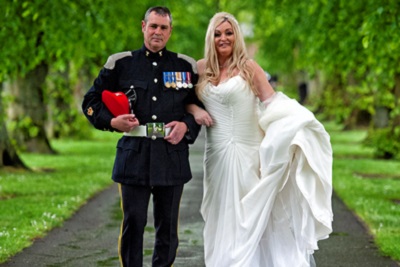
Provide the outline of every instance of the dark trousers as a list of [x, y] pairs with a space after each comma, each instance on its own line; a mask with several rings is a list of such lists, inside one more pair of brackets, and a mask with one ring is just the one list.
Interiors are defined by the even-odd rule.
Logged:
[[119, 241], [119, 254], [122, 267], [139, 267], [143, 266], [143, 238], [145, 227], [147, 223], [147, 215], [149, 202], [151, 194], [153, 195], [153, 207], [154, 225], [156, 233], [152, 263], [152, 267], [171, 267], [175, 259], [178, 246], [178, 227], [179, 207], [184, 185], [172, 186], [144, 186], [126, 185], [120, 184], [121, 205], [123, 213], [123, 219]]

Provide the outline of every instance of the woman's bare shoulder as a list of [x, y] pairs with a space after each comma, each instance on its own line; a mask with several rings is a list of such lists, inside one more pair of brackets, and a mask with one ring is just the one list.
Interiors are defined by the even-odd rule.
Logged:
[[245, 62], [248, 67], [254, 71], [255, 71], [260, 68], [261, 68], [258, 63], [255, 60], [251, 59], [247, 59], [249, 60], [245, 60], [247, 61]]

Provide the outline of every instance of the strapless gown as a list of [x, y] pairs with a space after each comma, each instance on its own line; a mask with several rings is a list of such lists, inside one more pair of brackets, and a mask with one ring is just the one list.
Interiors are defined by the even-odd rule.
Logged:
[[[248, 84], [239, 74], [215, 86], [208, 83], [203, 94], [203, 102], [215, 125], [206, 129], [206, 142], [204, 162], [204, 192], [201, 211], [205, 224], [203, 233], [204, 237], [205, 262], [208, 267], [271, 267], [313, 266], [312, 251], [317, 248], [316, 241], [326, 237], [331, 230], [329, 218], [318, 234], [315, 227], [320, 227], [313, 214], [313, 206], [309, 204], [296, 183], [296, 172], [299, 158], [293, 153], [283, 157], [287, 159], [284, 164], [274, 164], [273, 170], [265, 170], [261, 161], [270, 161], [269, 155], [260, 155], [264, 139], [268, 139], [267, 132], [259, 123], [261, 113], [259, 100], [250, 89]], [[329, 181], [323, 186], [327, 192], [323, 197], [327, 208], [326, 214], [331, 219], [330, 202], [330, 186]], [[279, 137], [281, 129], [275, 127], [275, 136]], [[278, 96], [287, 100], [285, 96]]]

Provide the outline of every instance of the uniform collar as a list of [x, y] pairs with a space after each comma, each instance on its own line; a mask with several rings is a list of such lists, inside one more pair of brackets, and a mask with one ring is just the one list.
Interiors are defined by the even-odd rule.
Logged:
[[147, 58], [154, 60], [159, 60], [164, 56], [166, 55], [166, 47], [165, 47], [161, 50], [155, 53], [147, 49], [145, 45], [143, 45], [141, 50]]

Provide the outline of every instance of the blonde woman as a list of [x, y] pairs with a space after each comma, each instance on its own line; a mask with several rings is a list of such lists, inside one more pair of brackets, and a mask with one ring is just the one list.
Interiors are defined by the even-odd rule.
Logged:
[[327, 237], [332, 230], [331, 190], [331, 176], [332, 153], [328, 135], [312, 113], [283, 94], [274, 92], [262, 68], [247, 56], [244, 40], [237, 21], [231, 14], [222, 12], [216, 14], [210, 21], [206, 36], [205, 57], [197, 62], [200, 79], [196, 89], [199, 97], [203, 102], [205, 110], [193, 105], [187, 107], [198, 123], [207, 126], [206, 133], [204, 191], [201, 213], [205, 221], [204, 234], [205, 264], [211, 267], [314, 266], [312, 254], [317, 247], [317, 241]]

